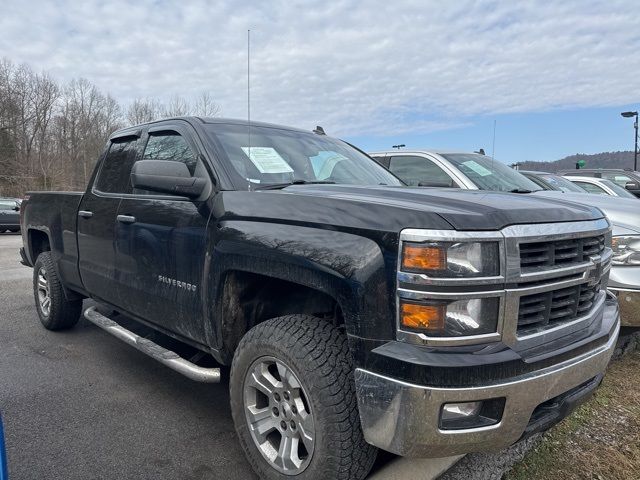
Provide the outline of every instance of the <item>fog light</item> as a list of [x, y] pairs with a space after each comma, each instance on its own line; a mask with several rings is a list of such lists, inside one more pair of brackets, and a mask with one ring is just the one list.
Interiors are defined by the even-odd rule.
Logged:
[[505, 402], [505, 398], [497, 398], [479, 401], [455, 403], [447, 403], [442, 406], [439, 424], [442, 430], [455, 430], [479, 428], [497, 424], [501, 420], [504, 409]]
[[444, 404], [442, 412], [442, 421], [444, 422], [448, 421], [475, 416], [480, 412], [482, 402], [465, 402], [463, 403], [456, 403]]

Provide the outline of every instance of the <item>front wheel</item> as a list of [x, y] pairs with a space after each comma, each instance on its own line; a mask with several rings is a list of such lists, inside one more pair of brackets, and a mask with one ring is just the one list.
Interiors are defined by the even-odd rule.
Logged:
[[33, 282], [34, 295], [36, 306], [41, 323], [47, 330], [59, 330], [71, 328], [79, 321], [82, 305], [82, 300], [68, 300], [64, 293], [62, 285], [55, 269], [50, 252], [43, 252], [38, 257], [34, 265]]
[[364, 441], [360, 425], [353, 375], [353, 363], [345, 334], [325, 320], [305, 315], [291, 315], [270, 320], [256, 326], [247, 333], [240, 343], [234, 357], [231, 372], [231, 407], [234, 421], [240, 442], [251, 465], [260, 477], [269, 480], [299, 479], [304, 480], [320, 479], [361, 480], [367, 475], [375, 460], [377, 449]]

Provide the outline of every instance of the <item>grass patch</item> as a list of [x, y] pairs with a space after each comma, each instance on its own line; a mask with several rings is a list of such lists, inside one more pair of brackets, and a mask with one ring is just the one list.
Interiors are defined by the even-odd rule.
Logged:
[[558, 425], [545, 434], [540, 443], [503, 477], [508, 480], [529, 480], [533, 479], [562, 480], [594, 479], [601, 480], [640, 480], [640, 381], [640, 351], [635, 351], [610, 365], [602, 385], [591, 399]]

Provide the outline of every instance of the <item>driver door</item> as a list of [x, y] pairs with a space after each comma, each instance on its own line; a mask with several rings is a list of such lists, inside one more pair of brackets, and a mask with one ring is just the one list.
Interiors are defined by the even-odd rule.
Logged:
[[[116, 256], [123, 284], [122, 303], [127, 311], [162, 328], [199, 342], [204, 340], [202, 276], [206, 260], [207, 224], [211, 212], [207, 200], [195, 200], [184, 197], [134, 189], [132, 194], [122, 199], [118, 210], [116, 230]], [[208, 183], [206, 198], [211, 190], [211, 180], [200, 158], [195, 133], [186, 125], [174, 123], [155, 124], [143, 138], [141, 160], [166, 160], [179, 161], [186, 164], [192, 176], [205, 176]]]

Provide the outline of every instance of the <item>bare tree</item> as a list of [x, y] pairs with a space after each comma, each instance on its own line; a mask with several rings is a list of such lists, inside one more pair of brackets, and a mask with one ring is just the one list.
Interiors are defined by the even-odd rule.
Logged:
[[215, 117], [221, 114], [221, 109], [219, 105], [213, 100], [213, 96], [208, 92], [202, 92], [196, 99], [192, 110], [193, 114], [198, 116], [207, 117]]
[[188, 102], [182, 97], [178, 95], [174, 95], [166, 106], [164, 106], [162, 114], [163, 117], [176, 117], [189, 115], [191, 108]]
[[126, 117], [128, 124], [135, 125], [156, 120], [161, 118], [161, 112], [163, 108], [157, 100], [148, 98], [146, 99], [137, 99], [132, 102], [127, 109]]
[[75, 79], [64, 85], [59, 84], [46, 73], [36, 73], [26, 64], [16, 65], [7, 59], [0, 59], [0, 196], [21, 196], [26, 190], [47, 189], [83, 189], [93, 167], [105, 145], [105, 139], [115, 130], [126, 124], [139, 124], [170, 116], [180, 116], [192, 114], [203, 116], [217, 116], [221, 109], [213, 100], [212, 94], [204, 92], [191, 101], [181, 96], [173, 96], [166, 105], [153, 98], [138, 99], [131, 103], [124, 112], [116, 100], [85, 79]]

